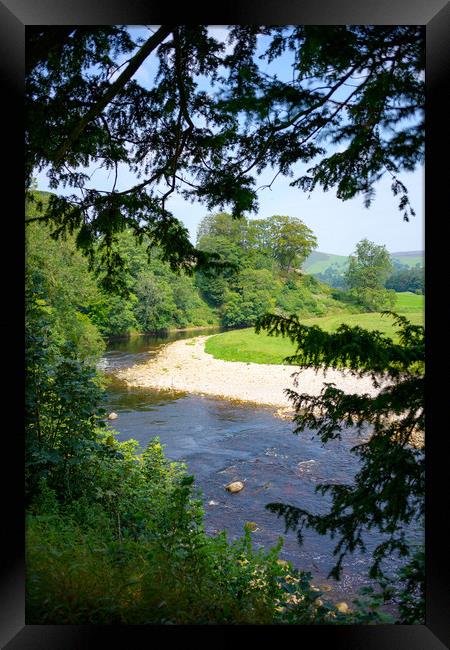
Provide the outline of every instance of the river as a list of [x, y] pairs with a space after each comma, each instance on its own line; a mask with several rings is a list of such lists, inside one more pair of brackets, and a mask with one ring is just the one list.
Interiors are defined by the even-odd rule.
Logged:
[[[349, 483], [358, 469], [358, 461], [349, 450], [361, 440], [355, 430], [344, 430], [342, 441], [331, 441], [324, 446], [311, 432], [293, 435], [293, 422], [275, 417], [273, 407], [255, 406], [191, 394], [157, 391], [147, 388], [130, 388], [115, 376], [115, 371], [136, 364], [144, 363], [164, 345], [177, 339], [195, 336], [196, 332], [174, 332], [165, 337], [141, 336], [110, 343], [99, 365], [109, 377], [105, 409], [118, 413], [118, 418], [109, 424], [116, 430], [119, 441], [134, 438], [143, 447], [153, 438], [158, 436], [170, 460], [185, 462], [203, 496], [205, 511], [205, 527], [209, 535], [225, 529], [230, 540], [241, 536], [245, 522], [256, 522], [257, 529], [252, 534], [255, 547], [271, 548], [281, 536], [285, 538], [280, 557], [291, 562], [295, 567], [312, 573], [314, 584], [331, 586], [328, 596], [335, 601], [342, 600], [351, 601], [361, 587], [370, 584], [367, 575], [371, 552], [382, 539], [379, 533], [371, 532], [366, 535], [367, 554], [356, 553], [345, 558], [341, 580], [337, 582], [327, 576], [334, 564], [333, 551], [336, 541], [308, 530], [304, 530], [304, 541], [301, 547], [293, 530], [285, 534], [284, 521], [264, 508], [270, 502], [279, 502], [298, 506], [316, 513], [325, 513], [330, 500], [314, 491], [321, 482]], [[244, 481], [245, 487], [240, 493], [230, 494], [224, 487], [233, 480]], [[408, 534], [414, 540], [421, 541], [424, 533], [419, 527], [412, 527]], [[397, 557], [390, 557], [386, 566], [392, 574], [400, 565]]]

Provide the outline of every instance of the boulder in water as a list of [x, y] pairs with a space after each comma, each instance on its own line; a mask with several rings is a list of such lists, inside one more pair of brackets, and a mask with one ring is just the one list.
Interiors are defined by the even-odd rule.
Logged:
[[226, 487], [226, 490], [232, 493], [236, 493], [241, 491], [244, 487], [244, 483], [240, 481], [230, 482]]
[[112, 412], [108, 415], [108, 419], [110, 420], [114, 420], [118, 418], [118, 417], [117, 413], [113, 412]]
[[346, 602], [343, 601], [336, 604], [336, 608], [339, 612], [344, 613], [344, 614], [349, 612], [349, 608]]

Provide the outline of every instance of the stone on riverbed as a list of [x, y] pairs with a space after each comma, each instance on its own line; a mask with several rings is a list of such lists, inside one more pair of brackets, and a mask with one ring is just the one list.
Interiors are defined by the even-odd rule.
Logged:
[[226, 490], [232, 493], [236, 493], [241, 491], [244, 487], [244, 483], [240, 481], [230, 482], [226, 487]]
[[117, 419], [118, 417], [117, 413], [113, 412], [112, 412], [108, 415], [108, 419], [111, 420]]
[[343, 601], [336, 604], [336, 608], [339, 612], [344, 613], [344, 614], [349, 612], [349, 608], [346, 602]]

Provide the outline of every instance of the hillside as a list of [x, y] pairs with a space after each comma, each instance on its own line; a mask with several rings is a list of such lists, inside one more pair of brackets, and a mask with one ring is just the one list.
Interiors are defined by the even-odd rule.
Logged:
[[[48, 289], [49, 305], [64, 302], [59, 294], [64, 290], [65, 310], [59, 311], [62, 329], [66, 311], [73, 308], [75, 321], [84, 323], [73, 334], [74, 339], [92, 339], [97, 350], [101, 344], [100, 337], [106, 338], [138, 333], [158, 332], [163, 330], [218, 325], [229, 327], [252, 326], [261, 314], [276, 310], [285, 314], [297, 313], [307, 318], [352, 311], [356, 309], [334, 298], [330, 286], [309, 275], [301, 276], [284, 268], [271, 254], [270, 244], [261, 237], [257, 246], [247, 247], [241, 236], [248, 224], [244, 219], [237, 224], [229, 214], [221, 213], [205, 218], [203, 226], [205, 234], [199, 242], [205, 249], [219, 254], [223, 260], [235, 265], [222, 274], [212, 275], [199, 271], [191, 275], [174, 272], [163, 258], [157, 246], [152, 245], [152, 255], [148, 256], [149, 239], [138, 244], [129, 228], [117, 236], [116, 249], [124, 261], [122, 280], [126, 283], [128, 294], [110, 294], [103, 285], [101, 269], [96, 275], [89, 267], [88, 261], [76, 247], [76, 232], [64, 239], [52, 240], [47, 225], [37, 222], [27, 224], [27, 266], [30, 276], [34, 273]], [[28, 201], [26, 208], [27, 218], [38, 216], [52, 193], [35, 191], [34, 202]]]
[[423, 268], [424, 264], [425, 255], [424, 257], [424, 251], [409, 251], [405, 252], [395, 252], [391, 253], [392, 258], [397, 261], [406, 266], [414, 268], [418, 264]]
[[332, 266], [343, 267], [347, 264], [348, 256], [333, 254], [331, 254], [315, 251], [308, 256], [303, 264], [303, 269], [310, 274], [322, 273], [328, 268]]
[[[337, 270], [339, 268], [344, 269], [348, 262], [348, 256], [327, 253], [314, 251], [308, 257], [303, 264], [304, 270], [310, 274], [322, 273], [332, 266]], [[403, 252], [392, 252], [391, 257], [396, 261], [403, 265], [413, 268], [418, 264], [424, 266], [424, 251], [405, 251]]]

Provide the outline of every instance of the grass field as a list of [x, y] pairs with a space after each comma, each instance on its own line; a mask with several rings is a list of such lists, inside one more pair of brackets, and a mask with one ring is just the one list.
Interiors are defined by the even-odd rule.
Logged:
[[422, 314], [423, 318], [424, 302], [424, 296], [415, 294], [410, 292], [397, 293], [396, 299], [397, 298], [395, 309], [399, 313], [407, 314], [412, 313]]
[[[295, 353], [295, 347], [288, 339], [281, 337], [269, 337], [264, 331], [257, 335], [252, 327], [247, 329], [235, 330], [215, 335], [207, 340], [205, 350], [215, 358], [230, 361], [238, 361], [271, 364], [282, 364], [285, 357]], [[343, 322], [351, 326], [359, 325], [369, 330], [378, 330], [397, 341], [397, 337], [392, 318], [376, 313], [362, 313], [358, 314], [343, 314], [321, 317], [309, 318], [302, 321], [305, 325], [316, 325], [329, 332], [335, 331]], [[423, 324], [424, 318], [424, 297], [408, 292], [397, 294], [397, 303], [395, 309], [399, 314], [403, 314], [414, 324]]]

